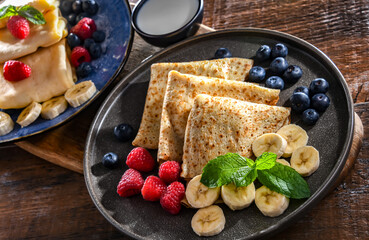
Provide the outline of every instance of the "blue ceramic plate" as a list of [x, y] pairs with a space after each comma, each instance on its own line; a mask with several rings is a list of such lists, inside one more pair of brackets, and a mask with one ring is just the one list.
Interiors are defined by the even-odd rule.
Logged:
[[[33, 135], [37, 134], [61, 124], [77, 114], [88, 105], [97, 98], [100, 93], [112, 82], [119, 73], [125, 64], [128, 58], [133, 40], [133, 32], [130, 21], [131, 15], [131, 11], [127, 0], [99, 0], [99, 11], [96, 15], [92, 17], [95, 21], [98, 29], [105, 31], [106, 35], [106, 40], [102, 43], [102, 47], [105, 52], [100, 58], [91, 62], [95, 70], [86, 78], [78, 79], [77, 83], [86, 80], [92, 80], [95, 84], [98, 91], [93, 98], [81, 106], [76, 108], [69, 107], [65, 112], [54, 119], [50, 120], [45, 120], [40, 117], [33, 123], [26, 127], [22, 128], [16, 123], [13, 131], [6, 135], [0, 137], [0, 143], [16, 140]], [[2, 110], [10, 115], [14, 122], [15, 122], [22, 109], [15, 110]]]

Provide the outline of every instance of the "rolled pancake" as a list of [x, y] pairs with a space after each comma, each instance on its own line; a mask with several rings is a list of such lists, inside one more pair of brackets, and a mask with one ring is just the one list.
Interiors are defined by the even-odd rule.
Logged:
[[3, 72], [3, 64], [0, 64], [0, 108], [4, 109], [17, 108], [22, 108], [33, 102], [31, 101], [42, 102], [48, 100], [53, 97], [63, 94], [69, 88], [74, 85], [74, 81], [76, 78], [73, 72], [66, 53], [65, 38], [62, 41], [50, 47], [41, 49], [35, 53], [34, 53], [18, 60], [30, 66], [32, 72], [29, 78], [16, 82], [10, 82], [4, 79]]
[[193, 75], [213, 77], [243, 81], [248, 77], [248, 74], [253, 64], [253, 60], [238, 58], [226, 58], [222, 59], [176, 63], [159, 63], [151, 65], [151, 76], [141, 123], [138, 133], [132, 144], [135, 146], [139, 146], [152, 149], [158, 149], [160, 126], [160, 121], [164, 97], [167, 85], [168, 74], [171, 70], [175, 70], [179, 72]]
[[228, 81], [223, 79], [183, 74], [176, 71], [170, 71], [168, 78], [167, 88], [164, 100], [161, 118], [159, 143], [158, 152], [158, 161], [161, 163], [168, 160], [181, 162], [182, 159], [184, 139], [188, 116], [193, 105], [195, 97], [199, 94], [207, 94], [213, 96], [234, 98], [240, 100], [271, 105], [275, 105], [278, 102], [280, 90], [273, 89], [262, 87], [252, 83], [236, 81]]
[[185, 134], [185, 140], [183, 150], [183, 159], [181, 176], [185, 178], [192, 178], [197, 175], [202, 173], [203, 167], [211, 160], [228, 152], [237, 153], [245, 157], [252, 157], [252, 142], [259, 136], [265, 133], [277, 132], [282, 127], [290, 122], [290, 109], [288, 108], [247, 102], [225, 97], [214, 97], [207, 95], [199, 94], [195, 99], [194, 104], [189, 116]]
[[13, 36], [7, 28], [0, 29], [0, 63], [3, 63], [8, 60], [14, 60], [32, 53], [36, 52], [39, 47], [47, 47], [52, 45], [58, 42], [67, 35], [66, 24], [65, 19], [59, 16], [59, 11], [57, 8], [47, 12], [44, 16], [46, 24], [42, 25], [38, 25], [30, 24], [30, 33], [27, 38], [23, 39], [19, 39]]

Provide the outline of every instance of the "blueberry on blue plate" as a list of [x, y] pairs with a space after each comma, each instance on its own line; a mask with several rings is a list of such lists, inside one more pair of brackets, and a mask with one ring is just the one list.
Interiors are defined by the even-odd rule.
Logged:
[[270, 58], [271, 52], [271, 48], [267, 45], [263, 45], [257, 50], [256, 55], [256, 59], [260, 61], [264, 61]]
[[287, 82], [291, 84], [293, 84], [297, 82], [302, 76], [303, 73], [301, 68], [299, 66], [295, 65], [289, 65], [285, 71], [284, 71], [283, 75], [283, 79]]
[[95, 15], [97, 12], [99, 8], [99, 7], [95, 0], [86, 0], [82, 2], [82, 7], [83, 11], [91, 15]]
[[217, 49], [214, 55], [215, 60], [216, 59], [223, 58], [228, 58], [232, 57], [232, 53], [227, 49], [229, 48], [220, 48], [218, 49]]
[[311, 82], [309, 88], [311, 96], [312, 95], [319, 93], [326, 93], [328, 91], [329, 87], [329, 83], [323, 78], [316, 78]]
[[257, 66], [255, 66], [251, 68], [249, 72], [249, 81], [254, 82], [258, 82], [258, 83], [264, 80], [265, 76], [265, 69], [263, 67]]
[[95, 41], [91, 38], [86, 39], [84, 40], [84, 44], [83, 45], [85, 49], [89, 49], [89, 47], [93, 44], [95, 44]]
[[266, 87], [270, 88], [283, 90], [284, 88], [284, 83], [283, 79], [277, 76], [272, 76], [268, 78], [265, 83], [266, 85]]
[[76, 18], [76, 23], [77, 23], [82, 19], [86, 17], [90, 17], [89, 16], [87, 13], [83, 12], [79, 14], [78, 14]]
[[280, 75], [284, 73], [288, 66], [288, 63], [286, 59], [282, 57], [277, 57], [271, 62], [270, 66], [270, 70], [275, 73]]
[[77, 68], [76, 73], [79, 78], [83, 78], [86, 77], [91, 73], [93, 68], [92, 67], [91, 63], [88, 62], [84, 62], [80, 64]]
[[310, 100], [309, 96], [302, 92], [297, 92], [293, 94], [292, 95], [290, 98], [291, 106], [294, 111], [298, 112], [302, 112], [309, 108], [310, 106]]
[[309, 125], [313, 125], [318, 121], [319, 117], [319, 113], [314, 109], [306, 109], [302, 114], [302, 120], [305, 124]]
[[79, 0], [74, 0], [72, 5], [72, 9], [75, 14], [78, 14], [82, 12], [82, 2]]
[[277, 43], [271, 50], [271, 54], [272, 58], [281, 57], [286, 57], [288, 54], [288, 49], [285, 45], [281, 43]]
[[94, 32], [92, 36], [95, 41], [95, 42], [100, 43], [104, 41], [106, 36], [104, 31], [103, 31], [98, 30]]
[[102, 54], [102, 49], [100, 45], [101, 44], [93, 43], [89, 46], [89, 52], [92, 58], [92, 59], [96, 59], [100, 57]]
[[304, 86], [299, 86], [301, 87], [297, 87], [294, 91], [293, 93], [300, 92], [305, 93], [308, 97], [309, 95], [309, 89], [308, 88]]
[[320, 93], [313, 95], [311, 99], [311, 106], [315, 109], [320, 112], [324, 112], [329, 106], [330, 104], [330, 100], [328, 96], [323, 93]]
[[81, 41], [79, 37], [75, 34], [74, 33], [70, 33], [67, 37], [67, 40], [68, 44], [70, 47], [72, 49], [77, 46], [81, 45]]
[[76, 14], [74, 13], [70, 13], [66, 18], [69, 24], [74, 25], [76, 24]]
[[132, 127], [128, 124], [122, 123], [124, 124], [120, 124], [116, 126], [115, 126], [114, 130], [114, 134], [117, 139], [121, 141], [127, 141], [133, 138], [134, 134], [134, 131]]
[[110, 153], [107, 153], [103, 156], [102, 163], [104, 166], [110, 169], [114, 169], [114, 168], [118, 167], [119, 163], [118, 155], [112, 152], [108, 152]]
[[64, 0], [60, 5], [60, 9], [64, 16], [65, 14], [65, 16], [68, 15], [70, 12], [71, 14], [72, 8], [72, 1], [66, 0]]

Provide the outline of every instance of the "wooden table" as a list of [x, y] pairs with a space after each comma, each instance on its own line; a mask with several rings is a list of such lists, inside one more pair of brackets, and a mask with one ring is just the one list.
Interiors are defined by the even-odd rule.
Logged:
[[[203, 23], [215, 29], [254, 27], [274, 29], [292, 34], [308, 41], [323, 51], [334, 61], [345, 77], [350, 88], [355, 105], [355, 110], [363, 121], [365, 135], [362, 149], [354, 166], [342, 183], [336, 188], [305, 216], [282, 232], [276, 235], [273, 239], [369, 239], [368, 221], [369, 217], [369, 146], [368, 142], [369, 136], [369, 93], [369, 69], [369, 4], [368, 0], [348, 1], [333, 0], [329, 1], [315, 0], [308, 1], [232, 0], [205, 0], [205, 9]], [[2, 144], [0, 148], [0, 183], [0, 239], [128, 239], [103, 218], [93, 204], [86, 189], [83, 176], [79, 174], [52, 164], [25, 151], [12, 144]], [[133, 64], [128, 61], [128, 66]], [[43, 136], [51, 133], [47, 132]]]

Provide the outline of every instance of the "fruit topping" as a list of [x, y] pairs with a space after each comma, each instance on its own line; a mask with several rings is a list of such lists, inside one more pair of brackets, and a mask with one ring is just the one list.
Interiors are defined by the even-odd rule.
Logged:
[[119, 160], [117, 154], [113, 153], [114, 152], [109, 152], [104, 155], [102, 159], [102, 164], [106, 167], [110, 169], [114, 169], [114, 168], [118, 167], [119, 163]]
[[17, 15], [18, 16], [14, 16], [10, 17], [7, 23], [7, 27], [11, 34], [15, 37], [19, 39], [24, 39], [28, 36], [30, 32], [30, 28], [29, 23], [27, 19], [21, 16]]
[[74, 33], [70, 33], [67, 37], [67, 40], [68, 44], [70, 47], [72, 49], [80, 45], [81, 45], [81, 41], [79, 37], [75, 34]]
[[89, 46], [89, 50], [88, 48], [90, 54], [92, 58], [92, 59], [96, 59], [100, 57], [102, 54], [102, 49], [100, 45], [101, 44], [93, 43]]
[[75, 14], [78, 14], [82, 12], [82, 2], [79, 0], [74, 0], [74, 2], [72, 4], [72, 9]]
[[257, 82], [258, 83], [264, 80], [266, 72], [265, 71], [263, 67], [257, 66], [255, 66], [251, 68], [249, 74], [249, 81], [253, 82]]
[[232, 57], [232, 55], [230, 51], [226, 48], [220, 48], [216, 50], [214, 57], [215, 59], [224, 58], [228, 58]]
[[312, 95], [319, 93], [326, 93], [328, 91], [329, 87], [329, 83], [323, 78], [315, 78], [311, 83], [309, 87], [310, 93]]
[[194, 208], [201, 208], [206, 207], [211, 205], [219, 198], [220, 194], [220, 187], [215, 187], [210, 188], [205, 185], [200, 181], [202, 176], [198, 175], [191, 179], [187, 185], [186, 192], [185, 191], [186, 198], [189, 204]]
[[277, 43], [271, 50], [271, 54], [272, 58], [282, 57], [286, 57], [288, 54], [288, 49], [285, 45], [281, 43]]
[[14, 60], [10, 60], [6, 62], [5, 63], [3, 69], [3, 75], [6, 80], [11, 81], [19, 81], [27, 78], [30, 77], [31, 73], [31, 68], [26, 64], [22, 62]]
[[159, 176], [164, 182], [168, 184], [178, 180], [180, 175], [181, 170], [180, 165], [178, 162], [174, 161], [167, 161], [163, 163], [162, 163], [159, 168]]
[[144, 180], [139, 172], [133, 169], [128, 169], [123, 175], [117, 187], [117, 193], [122, 197], [128, 197], [134, 195], [139, 194], [141, 190], [144, 183]]
[[69, 24], [74, 25], [76, 24], [77, 15], [74, 13], [70, 13], [66, 18]]
[[185, 193], [185, 188], [183, 184], [179, 182], [175, 181], [168, 186], [166, 190], [163, 194], [160, 199], [160, 203], [164, 210], [174, 215], [179, 213], [181, 208], [181, 201], [184, 197]]
[[254, 201], [255, 197], [255, 187], [254, 183], [249, 184], [248, 186], [238, 187], [233, 183], [232, 183], [225, 185], [221, 186], [221, 195], [222, 199], [227, 206], [232, 210], [240, 210], [245, 208], [249, 206]]
[[89, 100], [95, 93], [96, 91], [96, 87], [94, 83], [90, 80], [88, 81], [84, 81], [77, 84], [68, 89], [65, 94], [64, 93], [65, 98], [70, 105], [75, 108], [83, 104]]
[[270, 66], [270, 70], [275, 73], [278, 74], [283, 74], [286, 69], [287, 69], [288, 65], [288, 63], [286, 59], [282, 57], [277, 57], [271, 62]]
[[319, 153], [314, 147], [310, 146], [304, 146], [297, 149], [293, 152], [290, 161], [292, 169], [293, 168], [300, 174], [305, 177], [309, 176], [317, 170], [319, 166], [320, 162]]
[[23, 127], [25, 127], [29, 125], [35, 121], [39, 116], [41, 112], [42, 108], [41, 104], [40, 104], [36, 102], [33, 102], [24, 109], [22, 111], [18, 117], [16, 122]]
[[60, 9], [63, 14], [66, 15], [72, 12], [72, 1], [64, 0], [60, 5]]
[[99, 8], [99, 7], [95, 0], [86, 0], [82, 2], [82, 7], [83, 11], [90, 15], [95, 15], [97, 12]]
[[117, 139], [124, 142], [129, 140], [133, 138], [134, 136], [134, 131], [131, 125], [123, 123], [124, 124], [120, 124], [116, 126], [115, 126], [114, 130], [114, 134]]
[[216, 205], [215, 205], [210, 206], [205, 208], [199, 209], [193, 217], [191, 221], [191, 226], [193, 230], [197, 235], [202, 236], [213, 236], [218, 234], [224, 229], [226, 220], [223, 211], [220, 207]]
[[311, 106], [316, 110], [320, 112], [324, 112], [329, 106], [330, 104], [330, 100], [328, 96], [323, 93], [319, 93], [314, 95], [311, 97]]
[[85, 62], [89, 62], [91, 61], [91, 57], [89, 53], [85, 48], [78, 46], [76, 47], [74, 47], [71, 54], [71, 62], [74, 67], [78, 67], [81, 63]]
[[275, 153], [277, 156], [277, 158], [281, 157], [285, 151], [287, 147], [287, 141], [283, 137], [278, 134], [274, 133], [266, 133], [256, 138], [252, 144], [252, 150], [255, 156], [258, 157], [262, 155], [265, 152]]
[[76, 16], [76, 23], [80, 22], [83, 18], [89, 17], [90, 16], [86, 13], [84, 12], [82, 12]]
[[302, 76], [303, 73], [301, 68], [299, 66], [295, 65], [291, 65], [287, 67], [287, 68], [283, 74], [283, 79], [288, 83], [293, 84], [297, 82]]
[[272, 76], [268, 78], [265, 83], [266, 85], [266, 87], [270, 88], [283, 90], [284, 88], [284, 83], [283, 79], [277, 76]]
[[319, 113], [314, 109], [306, 109], [302, 114], [302, 119], [305, 124], [309, 125], [313, 125], [318, 121], [319, 117]]
[[263, 45], [257, 50], [256, 55], [256, 59], [260, 61], [263, 61], [269, 59], [271, 54], [271, 48], [267, 45]]
[[58, 96], [60, 97], [55, 97], [49, 100], [42, 103], [41, 117], [45, 119], [53, 119], [58, 116], [66, 110], [68, 106], [68, 104], [64, 96]]
[[81, 63], [78, 67], [76, 71], [78, 77], [81, 78], [87, 77], [91, 72], [92, 72], [93, 68], [91, 64], [92, 63], [86, 62], [82, 62], [84, 63]]
[[310, 107], [310, 100], [309, 96], [302, 92], [295, 92], [290, 98], [292, 109], [297, 112], [302, 112]]
[[255, 197], [255, 203], [257, 207], [263, 214], [263, 215], [271, 217], [276, 217], [280, 215], [288, 208], [289, 204], [289, 199], [285, 196], [281, 194], [271, 190], [265, 186], [262, 186], [256, 190]]
[[142, 195], [145, 200], [150, 201], [158, 201], [164, 192], [165, 192], [167, 188], [166, 184], [158, 177], [152, 175], [147, 177], [141, 190]]
[[7, 113], [0, 111], [0, 136], [6, 135], [7, 134], [11, 132], [14, 128], [14, 123], [10, 116]]
[[104, 41], [106, 36], [105, 34], [106, 33], [100, 30], [98, 30], [94, 32], [92, 36], [95, 41], [95, 42], [100, 43]]
[[155, 161], [149, 152], [144, 148], [140, 147], [136, 147], [128, 154], [126, 162], [127, 166], [131, 168], [135, 169], [139, 171], [148, 172], [153, 170], [155, 163]]
[[77, 35], [83, 40], [88, 39], [86, 38], [91, 38], [93, 34], [96, 30], [97, 28], [95, 23], [93, 19], [86, 17], [82, 19], [70, 30], [71, 33], [75, 33]]
[[300, 92], [305, 93], [308, 97], [309, 95], [309, 89], [308, 88], [304, 86], [299, 86], [301, 87], [297, 87], [294, 91], [293, 93]]
[[96, 42], [91, 38], [87, 38], [89, 39], [85, 39], [83, 46], [84, 48], [89, 49], [90, 46]]

